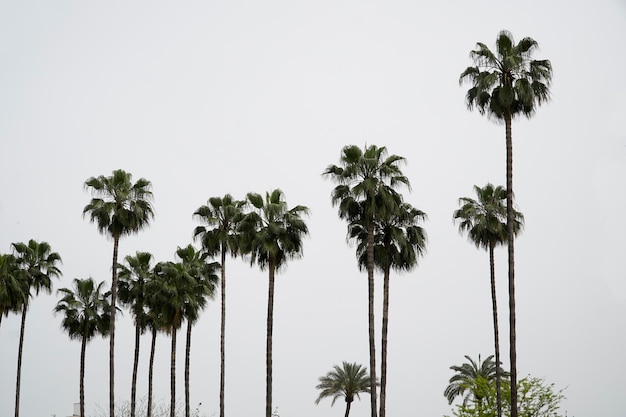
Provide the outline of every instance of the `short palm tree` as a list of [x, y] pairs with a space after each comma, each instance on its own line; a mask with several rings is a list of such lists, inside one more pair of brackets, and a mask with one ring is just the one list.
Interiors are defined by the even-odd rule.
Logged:
[[140, 338], [147, 325], [146, 321], [145, 304], [145, 284], [152, 274], [151, 261], [152, 263], [152, 255], [147, 252], [138, 252], [133, 256], [129, 255], [124, 258], [124, 264], [118, 264], [118, 285], [119, 299], [122, 304], [129, 306], [135, 322], [135, 344], [131, 388], [131, 403], [130, 416], [135, 417], [137, 374], [139, 358]]
[[336, 365], [326, 375], [319, 378], [319, 383], [315, 388], [321, 391], [315, 402], [317, 405], [323, 399], [333, 397], [331, 407], [335, 403], [337, 399], [343, 398], [346, 403], [345, 417], [349, 416], [351, 405], [355, 398], [360, 398], [360, 393], [371, 393], [370, 383], [367, 368], [359, 364], [343, 361], [342, 366]]
[[115, 317], [117, 298], [117, 265], [119, 241], [122, 236], [134, 234], [147, 227], [154, 214], [151, 202], [152, 198], [151, 185], [150, 181], [142, 178], [133, 183], [131, 174], [121, 170], [114, 170], [111, 176], [102, 176], [88, 178], [85, 183], [85, 188], [91, 190], [93, 197], [90, 202], [83, 210], [83, 215], [88, 215], [91, 222], [96, 223], [100, 233], [110, 236], [113, 240], [112, 279], [111, 286], [111, 316], [109, 348], [109, 409], [110, 417], [115, 417], [114, 394], [114, 358], [115, 336]]
[[18, 267], [16, 257], [12, 254], [0, 254], [0, 324], [4, 315], [5, 317], [11, 312], [19, 312], [29, 291], [28, 282], [24, 273]]
[[376, 220], [382, 216], [397, 209], [399, 199], [395, 187], [402, 185], [410, 187], [409, 179], [404, 176], [399, 166], [404, 161], [403, 157], [395, 155], [387, 156], [387, 148], [374, 145], [367, 146], [362, 150], [358, 146], [353, 145], [342, 148], [339, 165], [329, 165], [323, 174], [329, 177], [338, 184], [333, 190], [331, 196], [332, 205], [339, 205], [339, 217], [347, 220], [349, 224], [358, 223], [364, 226], [368, 237], [366, 249], [367, 256], [368, 294], [369, 299], [368, 308], [369, 338], [370, 366], [371, 417], [376, 417], [377, 413], [376, 386], [376, 375], [374, 309], [374, 270], [375, 266], [374, 255], [374, 225]]
[[[390, 273], [391, 269], [402, 271], [409, 271], [417, 265], [418, 258], [425, 252], [426, 240], [426, 232], [420, 225], [426, 219], [426, 214], [407, 203], [398, 200], [397, 211], [387, 213], [374, 222], [374, 263], [383, 273], [383, 310], [381, 348], [380, 412], [380, 417], [385, 417], [386, 413], [387, 354], [388, 346], [389, 297]], [[358, 240], [359, 267], [367, 266], [367, 230], [360, 222], [349, 224], [349, 236]]]
[[21, 369], [23, 346], [25, 330], [26, 316], [29, 306], [29, 300], [32, 295], [33, 290], [37, 296], [41, 290], [50, 294], [52, 289], [52, 278], [57, 278], [62, 275], [58, 266], [62, 261], [60, 256], [57, 252], [52, 252], [51, 246], [46, 242], [38, 242], [31, 239], [28, 244], [22, 243], [13, 243], [12, 245], [18, 268], [22, 271], [23, 277], [28, 283], [23, 286], [29, 290], [22, 301], [22, 313], [20, 335], [18, 353], [18, 359], [16, 383], [15, 410], [15, 417], [19, 417], [20, 390], [21, 380]]
[[77, 339], [81, 341], [79, 394], [80, 402], [80, 417], [85, 417], [84, 377], [85, 373], [85, 361], [86, 345], [88, 341], [98, 334], [104, 336], [108, 334], [110, 323], [110, 305], [108, 300], [110, 292], [103, 292], [104, 281], [96, 285], [92, 278], [82, 279], [73, 279], [74, 289], [62, 288], [57, 292], [63, 296], [57, 303], [54, 309], [55, 313], [62, 312], [64, 316], [62, 323], [62, 327], [68, 334], [71, 339]]
[[[490, 266], [490, 275], [494, 337], [495, 362], [501, 365], [499, 347], [499, 334], [495, 274], [494, 250], [497, 245], [504, 245], [507, 241], [506, 210], [506, 190], [501, 186], [495, 187], [489, 183], [482, 188], [475, 185], [474, 190], [477, 196], [477, 200], [466, 197], [459, 198], [460, 207], [453, 215], [455, 221], [459, 221], [459, 233], [467, 232], [469, 240], [475, 244], [477, 248], [484, 248], [489, 252]], [[501, 382], [500, 373], [496, 367], [496, 396], [498, 417], [502, 416]], [[523, 226], [523, 215], [514, 209], [514, 233], [518, 234]]]
[[272, 347], [273, 325], [274, 289], [275, 272], [286, 266], [287, 260], [300, 257], [303, 249], [302, 244], [303, 237], [308, 234], [308, 228], [302, 217], [310, 212], [307, 207], [299, 205], [289, 209], [281, 190], [275, 189], [271, 193], [267, 192], [264, 199], [261, 195], [254, 193], [248, 193], [247, 198], [253, 209], [250, 213], [246, 214], [240, 225], [240, 230], [242, 234], [242, 251], [249, 255], [252, 263], [257, 263], [262, 270], [267, 269], [269, 274], [266, 349], [266, 417], [272, 417]]
[[466, 81], [472, 84], [466, 95], [466, 102], [469, 109], [477, 108], [481, 114], [485, 114], [505, 124], [506, 154], [507, 225], [508, 258], [510, 351], [511, 381], [511, 417], [517, 417], [517, 395], [515, 291], [514, 278], [514, 227], [513, 198], [512, 120], [518, 116], [523, 115], [529, 118], [534, 114], [538, 106], [549, 100], [550, 96], [549, 89], [552, 77], [552, 67], [549, 60], [536, 60], [531, 58], [538, 47], [538, 43], [530, 37], [523, 38], [516, 44], [511, 33], [507, 31], [501, 31], [496, 40], [496, 49], [493, 53], [484, 43], [477, 43], [477, 49], [471, 51], [470, 55], [475, 65], [465, 69], [460, 76], [460, 83]]
[[224, 417], [225, 409], [224, 397], [225, 393], [225, 335], [226, 313], [226, 255], [230, 253], [233, 257], [239, 253], [239, 239], [237, 228], [243, 216], [244, 201], [235, 200], [231, 195], [227, 194], [223, 197], [210, 197], [207, 205], [202, 206], [193, 214], [196, 218], [207, 224], [207, 226], [197, 226], [194, 231], [194, 237], [201, 240], [203, 248], [211, 257], [219, 253], [221, 257], [221, 318], [220, 341], [220, 417]]
[[456, 373], [449, 379], [449, 384], [443, 393], [450, 405], [457, 397], [462, 396], [464, 405], [471, 400], [480, 405], [488, 393], [488, 385], [495, 380], [496, 371], [504, 375], [509, 375], [502, 368], [496, 367], [496, 363], [493, 360], [493, 355], [488, 356], [483, 362], [479, 354], [478, 362], [466, 355], [467, 362], [459, 366], [452, 366], [449, 368]]

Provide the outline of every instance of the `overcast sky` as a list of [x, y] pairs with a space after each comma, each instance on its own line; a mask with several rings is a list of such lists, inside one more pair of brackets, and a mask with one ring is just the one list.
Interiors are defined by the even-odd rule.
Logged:
[[[22, 374], [21, 417], [69, 416], [78, 397], [80, 345], [60, 330], [61, 317], [52, 315], [59, 287], [70, 287], [74, 277], [110, 281], [111, 242], [81, 215], [91, 196], [82, 188], [86, 178], [122, 169], [152, 181], [156, 216], [148, 230], [120, 242], [120, 257], [148, 250], [159, 261], [172, 260], [177, 247], [192, 243], [193, 212], [210, 197], [282, 189], [290, 206], [301, 204], [311, 208], [303, 258], [290, 263], [276, 280], [274, 344], [274, 403], [281, 417], [342, 415], [344, 403], [315, 405], [317, 379], [343, 360], [368, 364], [366, 274], [357, 270], [353, 246], [346, 245], [346, 228], [329, 201], [333, 184], [320, 175], [327, 166], [338, 162], [342, 146], [376, 144], [408, 159], [403, 169], [412, 183], [412, 192], [404, 191], [406, 201], [427, 213], [428, 251], [414, 272], [392, 276], [389, 337], [388, 412], [390, 416], [441, 416], [451, 411], [443, 395], [453, 364], [493, 352], [488, 255], [460, 236], [451, 218], [461, 196], [472, 196], [474, 185], [505, 184], [504, 128], [467, 109], [457, 77], [471, 62], [468, 54], [479, 40], [492, 48], [499, 30], [508, 29], [518, 39], [529, 35], [541, 44], [536, 58], [551, 60], [554, 70], [552, 100], [531, 119], [513, 122], [514, 184], [518, 207], [526, 216], [526, 227], [516, 244], [518, 374], [541, 377], [567, 390], [562, 405], [569, 417], [623, 417], [626, 388], [626, 278], [625, 274], [626, 186], [625, 82], [626, 3], [622, 0], [497, 2], [337, 1], [268, 1], [138, 2], [2, 1], [0, 7], [0, 252], [8, 253], [12, 242], [46, 240], [63, 257], [62, 278], [54, 282], [54, 293], [34, 298], [27, 318]], [[267, 274], [239, 259], [228, 260], [228, 290], [226, 410], [230, 417], [260, 415], [264, 408]], [[207, 417], [219, 412], [219, 301], [211, 303], [192, 333], [191, 404]], [[0, 326], [0, 416], [12, 415], [20, 316], [11, 315]], [[108, 409], [108, 341], [96, 338], [87, 346], [86, 407], [89, 416]], [[116, 342], [116, 400], [129, 401], [134, 337], [130, 313], [119, 318]], [[502, 356], [508, 369], [508, 327], [505, 248], [496, 250]], [[154, 398], [167, 404], [169, 397], [169, 338], [158, 337]], [[138, 397], [147, 395], [149, 336], [142, 338]], [[183, 401], [183, 336], [179, 341], [178, 398]], [[351, 408], [355, 417], [369, 416], [369, 399], [365, 396]], [[376, 330], [379, 335], [381, 311], [377, 303]]]

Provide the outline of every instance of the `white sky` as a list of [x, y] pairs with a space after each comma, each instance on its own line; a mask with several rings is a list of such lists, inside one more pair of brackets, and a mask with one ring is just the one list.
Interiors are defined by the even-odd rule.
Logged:
[[[342, 415], [344, 403], [315, 405], [317, 378], [345, 359], [368, 365], [366, 275], [357, 270], [353, 247], [345, 244], [345, 226], [330, 203], [331, 183], [320, 176], [327, 165], [337, 162], [343, 145], [378, 144], [409, 160], [404, 169], [414, 189], [405, 199], [427, 213], [428, 252], [414, 272], [392, 277], [389, 339], [388, 414], [441, 416], [451, 410], [442, 394], [454, 364], [463, 363], [463, 354], [487, 356], [493, 348], [487, 254], [460, 237], [451, 217], [460, 196], [472, 196], [473, 184], [505, 183], [504, 127], [466, 110], [458, 75], [471, 63], [468, 54], [478, 40], [492, 47], [500, 29], [539, 40], [541, 49], [535, 57], [551, 59], [554, 69], [553, 100], [531, 119], [514, 122], [514, 190], [528, 225], [516, 244], [519, 374], [542, 377], [567, 389], [563, 407], [569, 416], [623, 417], [626, 361], [626, 283], [624, 272], [626, 189], [625, 83], [626, 3], [622, 0], [529, 2], [274, 1], [152, 2], [5, 1], [0, 4], [0, 252], [9, 252], [12, 241], [45, 240], [63, 257], [63, 275], [54, 288], [69, 287], [74, 277], [110, 281], [111, 243], [80, 215], [90, 196], [82, 187], [85, 179], [121, 168], [153, 182], [156, 217], [149, 230], [120, 242], [120, 258], [139, 250], [152, 252], [158, 260], [172, 260], [176, 247], [190, 244], [195, 223], [191, 214], [211, 196], [282, 189], [290, 206], [303, 203], [312, 209], [303, 259], [294, 261], [277, 278], [274, 349], [274, 403], [282, 417]], [[266, 274], [240, 260], [228, 260], [227, 415], [250, 416], [264, 412]], [[57, 295], [36, 297], [28, 314], [23, 361], [21, 417], [69, 416], [78, 397], [79, 342], [69, 340], [52, 311]], [[193, 333], [191, 399], [207, 417], [219, 412], [219, 302], [212, 303]], [[0, 328], [0, 416], [13, 415], [19, 316], [5, 317]], [[86, 413], [108, 408], [108, 342], [99, 338], [87, 345]], [[133, 344], [132, 321], [127, 312], [117, 326], [116, 399], [129, 400]], [[503, 360], [508, 369], [508, 340], [505, 249], [496, 252]], [[155, 399], [169, 401], [169, 339], [161, 335], [157, 342]], [[146, 396], [149, 336], [142, 339], [138, 396]], [[183, 401], [183, 337], [179, 338], [178, 398]], [[351, 408], [354, 417], [369, 415], [369, 401], [365, 396]], [[377, 334], [381, 316], [377, 305]]]

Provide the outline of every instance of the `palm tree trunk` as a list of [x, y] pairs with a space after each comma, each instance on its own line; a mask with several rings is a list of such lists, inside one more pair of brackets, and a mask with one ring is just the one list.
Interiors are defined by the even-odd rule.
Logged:
[[495, 274], [494, 249], [495, 244], [491, 242], [489, 246], [490, 266], [490, 278], [491, 286], [492, 308], [494, 332], [494, 342], [496, 366], [496, 390], [497, 412], [497, 417], [502, 417], [501, 381], [500, 368], [499, 335], [496, 289]]
[[346, 401], [346, 409], [345, 416], [343, 417], [349, 417], [349, 414], [351, 406], [351, 401]]
[[131, 388], [131, 417], [135, 417], [136, 405], [136, 394], [137, 376], [139, 356], [140, 338], [140, 326], [137, 324], [135, 327], [135, 343], [134, 358], [132, 379]]
[[506, 141], [506, 150], [507, 160], [506, 164], [507, 182], [507, 224], [508, 246], [508, 265], [509, 311], [510, 343], [510, 362], [511, 408], [511, 417], [517, 417], [517, 391], [516, 344], [516, 324], [515, 301], [514, 262], [514, 224], [513, 201], [513, 184], [512, 177], [513, 173], [512, 148], [512, 116], [508, 113], [505, 117]]
[[85, 409], [84, 386], [84, 381], [85, 357], [87, 338], [84, 334], [81, 341], [80, 366], [79, 398], [80, 406], [80, 417], [85, 417]]
[[382, 329], [381, 352], [381, 370], [380, 393], [380, 417], [385, 417], [386, 411], [385, 409], [386, 405], [386, 386], [387, 364], [387, 346], [388, 324], [389, 294], [390, 268], [387, 266], [384, 273], [383, 296], [383, 310]]
[[190, 372], [190, 359], [191, 339], [191, 335], [192, 323], [188, 319], [187, 324], [186, 345], [185, 368], [185, 416], [190, 417], [190, 394], [189, 390]]
[[153, 386], [153, 367], [154, 363], [155, 349], [157, 333], [156, 327], [152, 327], [152, 335], [150, 356], [149, 363], [148, 388], [147, 416], [148, 417], [152, 417], [152, 408]]
[[266, 417], [272, 417], [272, 345], [273, 323], [274, 286], [275, 272], [275, 263], [273, 259], [270, 259], [269, 266], [268, 302], [267, 317], [267, 327], [266, 350]]
[[118, 256], [119, 236], [113, 236], [114, 240], [112, 267], [111, 299], [110, 328], [109, 360], [109, 407], [110, 417], [115, 417], [114, 385], [114, 358], [115, 336], [116, 300], [117, 302], [117, 262]]
[[367, 239], [367, 261], [368, 283], [368, 316], [369, 338], [370, 367], [371, 413], [371, 417], [377, 417], [376, 375], [375, 341], [374, 314], [374, 247], [373, 224], [370, 218], [367, 224], [367, 230], [368, 234]]
[[172, 325], [171, 332], [171, 352], [170, 385], [170, 417], [175, 417], [175, 405], [176, 399], [175, 400], [176, 377], [175, 373], [176, 363], [176, 336], [177, 330], [175, 325]]
[[220, 417], [224, 417], [224, 402], [225, 380], [225, 330], [226, 308], [226, 267], [225, 263], [226, 255], [226, 247], [224, 243], [222, 243], [221, 258], [221, 325], [220, 348], [220, 399], [219, 397], [220, 405]]
[[15, 417], [19, 417], [20, 396], [21, 374], [22, 357], [25, 328], [26, 316], [28, 305], [28, 300], [25, 300], [22, 310], [21, 325], [19, 342], [18, 349], [17, 373], [16, 378], [15, 408]]

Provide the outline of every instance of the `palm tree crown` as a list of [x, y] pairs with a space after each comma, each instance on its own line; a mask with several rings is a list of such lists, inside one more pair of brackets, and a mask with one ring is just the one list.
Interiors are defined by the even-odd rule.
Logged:
[[13, 254], [0, 254], [0, 323], [3, 316], [7, 315], [11, 312], [18, 312], [22, 306], [29, 293], [28, 282], [24, 273], [18, 267], [17, 260]]
[[360, 399], [360, 393], [370, 393], [370, 388], [369, 377], [367, 368], [359, 364], [343, 361], [341, 366], [336, 365], [326, 375], [319, 378], [319, 382], [315, 389], [321, 390], [314, 404], [319, 404], [320, 401], [326, 398], [332, 398], [331, 407], [338, 399], [343, 398], [346, 403], [346, 417], [349, 414], [350, 404], [354, 401], [355, 397]]
[[[495, 380], [496, 374], [496, 365], [493, 359], [493, 355], [488, 356], [484, 361], [481, 361], [480, 354], [477, 362], [465, 354], [465, 358], [469, 361], [459, 366], [451, 366], [450, 369], [456, 372], [449, 380], [449, 384], [443, 393], [450, 405], [457, 396], [464, 396], [463, 403], [466, 404], [470, 399], [480, 401], [486, 395], [486, 384], [490, 383]], [[501, 367], [498, 371], [503, 375], [508, 375]]]
[[549, 89], [552, 77], [552, 67], [549, 60], [534, 60], [530, 58], [538, 48], [538, 43], [530, 37], [523, 38], [519, 43], [515, 44], [512, 34], [507, 31], [501, 31], [496, 40], [496, 49], [494, 54], [484, 43], [477, 43], [477, 49], [471, 51], [470, 56], [473, 60], [475, 65], [467, 68], [460, 76], [460, 83], [467, 81], [473, 86], [467, 91], [466, 98], [467, 105], [471, 109], [476, 107], [481, 114], [486, 114], [500, 120], [504, 120], [507, 116], [514, 117], [519, 114], [529, 117], [533, 115], [537, 106], [549, 100], [550, 96]]

